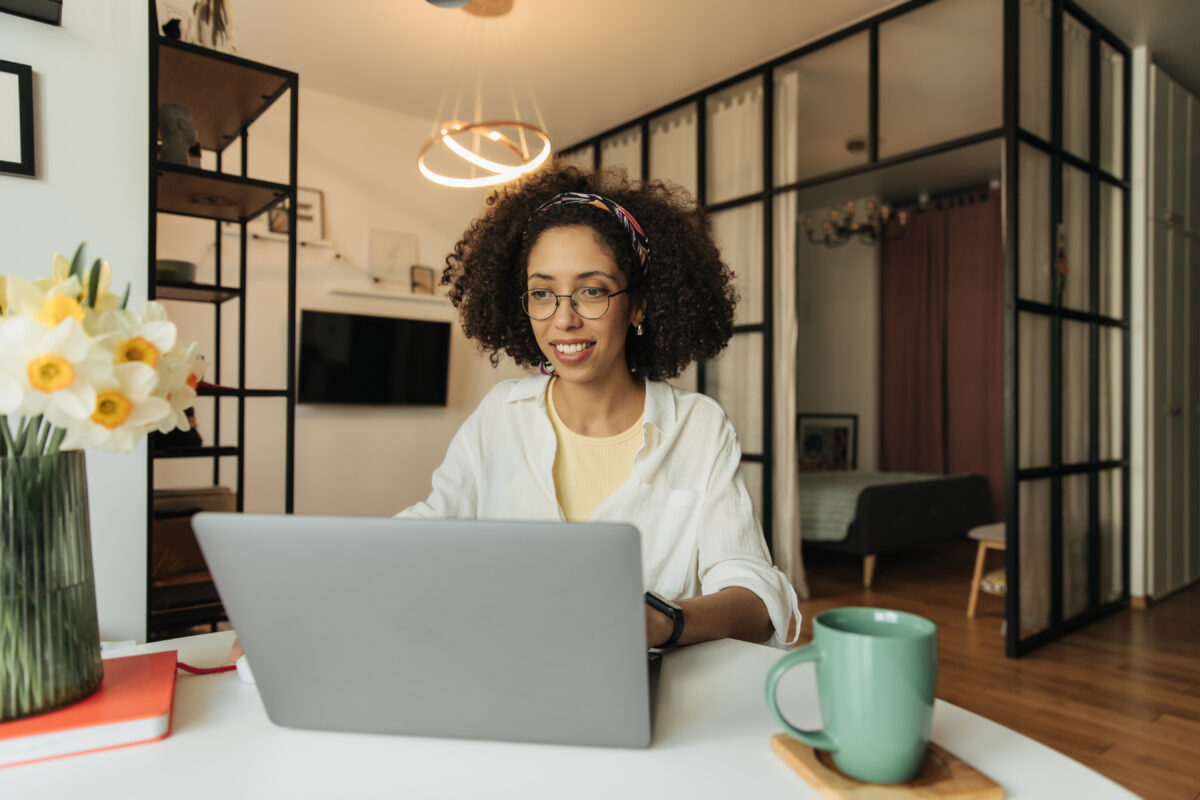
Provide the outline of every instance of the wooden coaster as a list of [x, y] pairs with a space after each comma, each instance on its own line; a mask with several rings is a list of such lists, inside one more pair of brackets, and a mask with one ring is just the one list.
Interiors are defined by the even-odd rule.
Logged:
[[920, 771], [912, 781], [904, 784], [872, 784], [847, 776], [838, 769], [827, 752], [815, 750], [785, 734], [777, 734], [772, 737], [771, 745], [776, 754], [824, 797], [833, 800], [898, 800], [902, 798], [961, 798], [965, 800], [1003, 800], [1005, 792], [999, 784], [935, 743], [929, 743]]

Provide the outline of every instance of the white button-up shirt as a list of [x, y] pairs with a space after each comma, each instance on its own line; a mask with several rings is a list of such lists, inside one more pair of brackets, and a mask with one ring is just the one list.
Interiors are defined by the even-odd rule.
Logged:
[[[644, 586], [676, 600], [736, 586], [747, 588], [763, 600], [775, 630], [772, 645], [787, 646], [786, 635], [793, 614], [800, 629], [795, 591], [782, 573], [772, 565], [749, 495], [738, 472], [742, 452], [732, 425], [718, 404], [706, 395], [679, 391], [663, 381], [646, 383], [642, 444], [635, 457], [630, 478], [599, 505], [589, 521], [633, 524], [641, 533]], [[546, 375], [499, 382], [453, 437], [444, 462], [433, 475], [433, 490], [428, 499], [396, 515], [404, 517], [528, 520], [563, 520], [552, 476], [557, 441], [546, 408]]]

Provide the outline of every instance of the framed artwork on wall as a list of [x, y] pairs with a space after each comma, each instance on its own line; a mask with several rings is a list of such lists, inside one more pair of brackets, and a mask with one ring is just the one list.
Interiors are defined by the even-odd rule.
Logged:
[[800, 469], [806, 471], [835, 470], [852, 470], [857, 468], [857, 414], [827, 414], [813, 413], [797, 415], [797, 431], [799, 462]]
[[[368, 257], [367, 272], [374, 280], [401, 283], [409, 282], [415, 288], [416, 273], [412, 270], [416, 257], [416, 234], [376, 228], [368, 228]], [[413, 287], [413, 293], [422, 293]]]
[[[297, 240], [303, 242], [313, 242], [324, 241], [326, 237], [324, 196], [322, 190], [306, 187], [297, 187], [296, 236]], [[287, 235], [289, 222], [289, 202], [287, 198], [267, 211], [268, 230], [273, 233]]]
[[32, 67], [0, 59], [0, 173], [35, 177], [35, 160], [32, 85]]

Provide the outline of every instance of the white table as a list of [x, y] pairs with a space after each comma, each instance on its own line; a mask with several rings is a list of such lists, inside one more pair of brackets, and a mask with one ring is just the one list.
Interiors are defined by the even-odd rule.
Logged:
[[[780, 730], [764, 701], [766, 671], [782, 655], [779, 650], [732, 641], [719, 641], [680, 649], [665, 657], [659, 689], [653, 746], [643, 751], [305, 731], [277, 727], [268, 720], [256, 689], [232, 672], [209, 675], [178, 674], [172, 734], [162, 741], [0, 770], [0, 798], [131, 798], [223, 800], [227, 798], [546, 798], [816, 798], [820, 796], [771, 751], [769, 738]], [[970, 712], [939, 700], [935, 710], [932, 739], [1003, 784], [1010, 798], [1129, 798], [1135, 796], [1097, 773], [1043, 745]], [[226, 631], [106, 652], [109, 657], [177, 648], [180, 660], [200, 667], [220, 664], [232, 644], [233, 634]], [[780, 697], [789, 718], [803, 727], [820, 727], [813, 667], [808, 663], [792, 669], [780, 683]]]

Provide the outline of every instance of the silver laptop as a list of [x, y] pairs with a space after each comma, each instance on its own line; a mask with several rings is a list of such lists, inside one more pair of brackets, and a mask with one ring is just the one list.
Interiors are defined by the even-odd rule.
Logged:
[[627, 525], [198, 513], [192, 523], [213, 578], [251, 667], [268, 716], [278, 725], [310, 729], [603, 746], [646, 747], [652, 736], [639, 534]]

